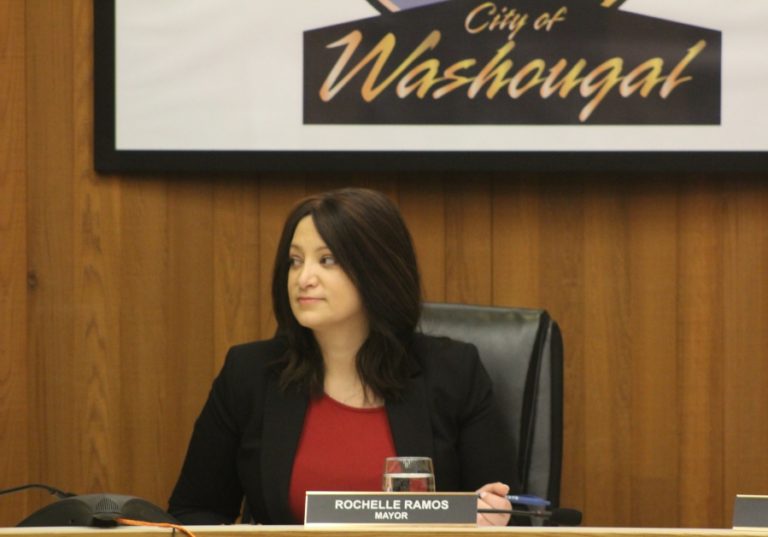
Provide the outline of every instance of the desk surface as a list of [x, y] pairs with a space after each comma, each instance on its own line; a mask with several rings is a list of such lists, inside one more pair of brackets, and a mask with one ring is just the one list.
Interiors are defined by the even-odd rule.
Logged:
[[[427, 532], [430, 537], [475, 537], [482, 533], [504, 534], [510, 537], [718, 537], [768, 537], [768, 530], [690, 529], [665, 528], [561, 527], [532, 528], [528, 527], [463, 527], [407, 526], [327, 526], [319, 527], [231, 525], [227, 526], [188, 526], [199, 537], [250, 537], [259, 534], [268, 537], [328, 537], [332, 536], [355, 537], [419, 537]], [[115, 537], [115, 533], [128, 534], [124, 537], [157, 537], [174, 533], [171, 529], [144, 527], [123, 527], [113, 528], [57, 527], [43, 528], [0, 528], [0, 537], [27, 537], [57, 535], [65, 537]], [[183, 536], [177, 532], [176, 537]]]

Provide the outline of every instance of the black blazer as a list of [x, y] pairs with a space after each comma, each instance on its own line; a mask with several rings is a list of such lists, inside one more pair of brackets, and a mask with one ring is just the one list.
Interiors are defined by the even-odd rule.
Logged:
[[[296, 392], [281, 392], [275, 375], [268, 366], [286, 350], [280, 338], [236, 346], [230, 349], [222, 370], [215, 380], [207, 401], [196, 423], [181, 474], [169, 502], [169, 512], [185, 524], [209, 524], [232, 523], [238, 517], [244, 494], [255, 523], [267, 524], [296, 524], [289, 509], [288, 495], [293, 461], [302, 429], [308, 398]], [[514, 449], [508, 438], [500, 436], [499, 412], [492, 394], [491, 381], [480, 362], [475, 346], [447, 339], [416, 334], [412, 350], [413, 366], [402, 401], [385, 403], [397, 455], [430, 456], [434, 463], [437, 490], [446, 491], [473, 491], [487, 483], [501, 481], [518, 491]]]

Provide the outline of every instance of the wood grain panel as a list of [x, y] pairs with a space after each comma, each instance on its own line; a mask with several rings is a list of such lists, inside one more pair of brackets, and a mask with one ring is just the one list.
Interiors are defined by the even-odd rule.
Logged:
[[227, 349], [234, 344], [258, 338], [260, 322], [259, 318], [261, 297], [268, 291], [260, 288], [259, 237], [259, 182], [251, 179], [218, 180], [214, 188], [214, 236], [213, 269], [214, 303], [213, 307], [214, 323], [214, 354], [211, 369], [212, 376], [220, 369]]
[[445, 258], [446, 254], [445, 227], [445, 204], [442, 180], [432, 178], [413, 177], [400, 177], [398, 188], [398, 202], [400, 210], [412, 236], [421, 274], [423, 297], [428, 301], [445, 301]]
[[164, 273], [166, 281], [165, 321], [167, 344], [165, 356], [159, 356], [158, 372], [163, 385], [157, 395], [160, 431], [157, 440], [158, 453], [152, 463], [158, 482], [158, 489], [152, 491], [155, 498], [161, 497], [163, 505], [177, 477], [186, 448], [184, 440], [191, 432], [194, 419], [202, 407], [210, 386], [212, 363], [214, 359], [213, 230], [213, 187], [210, 179], [198, 179], [183, 181], [170, 181], [167, 187], [166, 210], [168, 241], [168, 265]]
[[[0, 6], [0, 132], [0, 410], [0, 451], [3, 455], [0, 461], [0, 472], [4, 486], [15, 486], [29, 482], [30, 462], [29, 428], [31, 423], [27, 384], [30, 378], [27, 366], [27, 218], [26, 191], [25, 54], [24, 4], [17, 2], [1, 1]], [[0, 521], [18, 522], [29, 509], [29, 494], [20, 493], [13, 496], [5, 496], [0, 503]]]
[[71, 258], [75, 299], [73, 319], [74, 335], [72, 365], [77, 371], [85, 372], [81, 391], [75, 396], [85, 421], [79, 434], [82, 444], [77, 454], [82, 476], [79, 492], [117, 490], [113, 463], [122, 456], [120, 439], [120, 329], [119, 304], [120, 216], [120, 183], [113, 179], [100, 180], [92, 170], [93, 155], [92, 84], [88, 83], [92, 72], [91, 49], [92, 3], [85, 0], [73, 2], [73, 144], [73, 250]]
[[[584, 218], [582, 234], [584, 343], [583, 368], [583, 382], [588, 388], [585, 394], [584, 405], [586, 436], [588, 440], [586, 478], [589, 484], [585, 500], [585, 508], [592, 516], [593, 523], [602, 524], [610, 523], [610, 518], [599, 511], [600, 504], [615, 516], [626, 516], [631, 507], [630, 482], [632, 471], [631, 411], [632, 361], [630, 346], [630, 255], [627, 247], [629, 228], [624, 185], [610, 177], [585, 181], [582, 206]], [[598, 459], [591, 454], [597, 449], [603, 454]]]
[[445, 222], [446, 252], [445, 260], [446, 288], [446, 301], [453, 302], [490, 305], [493, 299], [493, 272], [491, 251], [493, 231], [492, 226], [493, 222], [490, 179], [483, 179], [456, 178], [445, 182], [445, 210], [448, 217]]
[[517, 178], [495, 177], [493, 183], [493, 241], [492, 246], [493, 262], [493, 299], [495, 304], [518, 307], [542, 308], [540, 297], [541, 227], [539, 217], [539, 203], [538, 182], [536, 177], [525, 177]]
[[677, 271], [679, 260], [677, 237], [677, 182], [659, 179], [632, 183], [629, 205], [630, 313], [628, 328], [632, 342], [631, 375], [622, 385], [631, 398], [629, 413], [631, 458], [621, 475], [617, 475], [615, 486], [629, 475], [629, 492], [620, 493], [630, 511], [618, 519], [622, 524], [646, 526], [656, 523], [666, 526], [677, 526], [678, 441], [679, 417], [677, 412], [678, 394], [676, 311], [678, 302]]
[[335, 174], [326, 173], [322, 174], [313, 174], [306, 178], [306, 195], [313, 194], [349, 187], [366, 188], [380, 191], [387, 195], [395, 201], [397, 198], [397, 182], [395, 178], [391, 176], [385, 176], [380, 174], [364, 173], [343, 173]]
[[[165, 427], [182, 416], [162, 414], [165, 398], [178, 395], [180, 385], [166, 378], [165, 359], [174, 351], [167, 324], [171, 310], [176, 311], [169, 301], [170, 271], [170, 225], [168, 211], [168, 184], [159, 178], [146, 177], [139, 180], [124, 180], [122, 184], [120, 233], [122, 237], [119, 297], [120, 333], [120, 405], [119, 412], [122, 454], [119, 465], [115, 470], [120, 490], [130, 491], [134, 495], [157, 501], [161, 491], [166, 485], [157, 472], [159, 458], [176, 468], [180, 467], [181, 460], [169, 461], [162, 451]], [[176, 438], [178, 444], [184, 444], [188, 438]]]
[[766, 277], [768, 270], [768, 191], [764, 177], [739, 177], [732, 180], [726, 199], [727, 215], [724, 244], [725, 254], [723, 283], [726, 300], [724, 306], [724, 352], [722, 358], [724, 362], [724, 498], [727, 503], [726, 524], [731, 519], [734, 494], [765, 494], [768, 489], [768, 392], [768, 330], [768, 284]]
[[679, 266], [677, 278], [679, 287], [677, 315], [678, 328], [679, 416], [679, 488], [678, 492], [679, 524], [685, 527], [725, 527], [726, 523], [724, 513], [726, 504], [721, 478], [723, 474], [723, 319], [721, 314], [725, 297], [723, 291], [723, 234], [725, 218], [722, 181], [711, 179], [693, 179], [685, 184], [679, 201]]
[[82, 489], [85, 480], [80, 466], [84, 428], [82, 398], [87, 372], [78, 368], [80, 357], [74, 357], [74, 305], [76, 301], [72, 255], [74, 243], [73, 170], [73, 32], [71, 3], [52, 1], [26, 2], [27, 159], [29, 247], [28, 255], [33, 286], [29, 302], [29, 374], [33, 382], [30, 401], [34, 414], [31, 430], [31, 444], [34, 448], [30, 479], [74, 490]]

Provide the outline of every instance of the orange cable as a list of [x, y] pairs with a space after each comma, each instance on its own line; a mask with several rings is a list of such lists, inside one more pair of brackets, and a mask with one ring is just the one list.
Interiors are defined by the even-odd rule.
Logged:
[[169, 528], [180, 531], [190, 537], [196, 537], [194, 533], [182, 525], [158, 522], [149, 522], [125, 518], [120, 517], [114, 520], [120, 524], [131, 526], [145, 526], [152, 527]]

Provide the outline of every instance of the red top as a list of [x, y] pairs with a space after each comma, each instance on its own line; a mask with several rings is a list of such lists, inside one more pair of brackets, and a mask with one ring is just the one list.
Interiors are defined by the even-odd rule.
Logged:
[[289, 493], [290, 510], [297, 522], [304, 522], [305, 491], [380, 491], [385, 458], [396, 454], [385, 407], [362, 409], [347, 406], [332, 399], [326, 395], [319, 399], [310, 400], [293, 467]]

